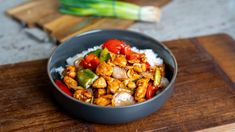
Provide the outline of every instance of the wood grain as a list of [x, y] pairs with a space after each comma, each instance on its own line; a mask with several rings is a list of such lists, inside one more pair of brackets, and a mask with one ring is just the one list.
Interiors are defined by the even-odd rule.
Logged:
[[[80, 29], [73, 33], [58, 37], [57, 37], [59, 42], [63, 42], [67, 40], [72, 37], [84, 32], [91, 30], [100, 29], [111, 29], [109, 28], [116, 29], [125, 29], [129, 27], [129, 26], [133, 24], [133, 21], [127, 20], [118, 19], [108, 18], [105, 18], [101, 19], [98, 20], [96, 19], [92, 20], [95, 21], [91, 24], [86, 24], [88, 25], [80, 28]], [[59, 31], [58, 33], [60, 33]], [[105, 23], [107, 24], [104, 24]], [[114, 26], [115, 25], [117, 26]], [[100, 28], [97, 28], [98, 27]]]
[[235, 45], [235, 41], [230, 39], [224, 35], [216, 35], [197, 38], [176, 40], [174, 41], [164, 42], [174, 53], [178, 62], [179, 70], [173, 94], [164, 106], [158, 111], [143, 119], [125, 124], [115, 125], [95, 124], [83, 121], [72, 117], [54, 102], [51, 94], [49, 91], [50, 86], [46, 71], [46, 64], [47, 60], [40, 60], [9, 65], [0, 66], [0, 70], [1, 74], [0, 79], [0, 130], [3, 131], [85, 131], [151, 131], [190, 131], [199, 130], [232, 123], [235, 123], [235, 90], [234, 84], [229, 76], [224, 72], [219, 72], [226, 70], [219, 65], [217, 60], [213, 57], [217, 52], [207, 52], [203, 45], [209, 45], [215, 41], [220, 41], [231, 47]]
[[73, 16], [69, 15], [62, 15], [53, 21], [46, 23], [43, 27], [44, 29], [50, 33], [61, 32], [63, 32], [64, 29], [72, 27], [76, 24], [79, 23], [85, 19], [87, 18]]
[[[91, 17], [83, 17], [64, 15], [59, 13], [58, 11], [59, 5], [58, 0], [35, 0], [31, 1], [8, 10], [7, 13], [8, 15], [22, 23], [25, 23], [28, 27], [32, 27], [37, 26], [41, 28], [47, 32], [60, 43], [82, 32], [94, 29], [108, 29], [112, 28], [119, 29], [124, 29], [128, 27], [134, 23], [134, 21], [128, 20], [124, 20], [112, 18], [93, 18], [91, 21]], [[161, 7], [166, 4], [170, 2], [172, 0], [147, 0], [149, 1], [143, 0], [126, 0], [127, 2], [131, 2], [135, 3], [139, 5], [149, 5]]]
[[[46, 26], [45, 28], [46, 25], [54, 22], [54, 20], [56, 20], [63, 16], [64, 15], [58, 12], [54, 12], [56, 13], [53, 13], [41, 18], [36, 22], [36, 26], [46, 31], [47, 31]], [[49, 30], [48, 32], [50, 32]]]
[[58, 12], [59, 3], [55, 0], [36, 0], [22, 4], [21, 5], [11, 9], [7, 10], [7, 14], [14, 18], [15, 19], [23, 23], [27, 23], [25, 24], [29, 27], [34, 27], [36, 22], [40, 20], [40, 19], [56, 12]]
[[[216, 61], [220, 67], [222, 67], [231, 80], [235, 83], [235, 61], [232, 60], [235, 60], [235, 45], [231, 45], [230, 42], [231, 44], [234, 40], [229, 36], [227, 35], [222, 34], [224, 35], [219, 35], [212, 37], [209, 38], [205, 37], [200, 37], [202, 38], [198, 39], [199, 43], [202, 43], [202, 46], [207, 50], [205, 51], [209, 52]], [[223, 41], [226, 40], [228, 41]]]
[[205, 129], [197, 131], [198, 132], [234, 132], [235, 130], [235, 123], [231, 123], [233, 124], [228, 124], [216, 127]]

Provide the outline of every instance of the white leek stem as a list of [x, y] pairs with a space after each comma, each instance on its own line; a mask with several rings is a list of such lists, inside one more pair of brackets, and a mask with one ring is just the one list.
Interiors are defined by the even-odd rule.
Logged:
[[160, 21], [161, 11], [159, 8], [151, 6], [143, 6], [145, 7], [141, 7], [140, 12], [140, 20], [143, 21], [154, 22], [158, 22]]

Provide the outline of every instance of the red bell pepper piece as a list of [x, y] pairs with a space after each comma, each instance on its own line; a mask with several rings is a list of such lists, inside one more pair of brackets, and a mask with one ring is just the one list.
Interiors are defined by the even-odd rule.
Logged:
[[86, 56], [85, 57], [80, 63], [81, 66], [88, 69], [95, 70], [97, 66], [98, 66], [100, 62], [99, 58], [95, 55], [94, 54], [90, 54]]
[[111, 52], [117, 54], [122, 54], [128, 56], [132, 54], [133, 52], [131, 50], [130, 46], [128, 45], [123, 41], [122, 41], [115, 39], [111, 39], [105, 42], [104, 43], [102, 46], [103, 49], [106, 48]]
[[147, 61], [146, 63], [146, 70], [149, 71], [151, 67], [151, 66]]
[[154, 87], [152, 83], [149, 83], [147, 89], [146, 95], [146, 99], [150, 99], [154, 97], [158, 89], [158, 87]]
[[63, 82], [59, 80], [55, 80], [55, 84], [64, 92], [68, 95], [71, 96], [73, 96], [72, 92], [71, 92], [67, 86], [63, 83], [61, 83]]
[[129, 45], [124, 45], [120, 52], [122, 54], [128, 56], [132, 54], [132, 53], [131, 49]]
[[122, 48], [124, 47], [125, 43], [125, 42], [115, 39], [111, 39], [105, 42], [104, 43], [102, 46], [102, 48], [106, 48], [111, 52], [116, 54], [120, 54]]

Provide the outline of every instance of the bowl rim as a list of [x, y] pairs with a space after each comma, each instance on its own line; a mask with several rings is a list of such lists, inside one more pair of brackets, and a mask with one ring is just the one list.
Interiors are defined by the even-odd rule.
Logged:
[[[154, 100], [156, 100], [168, 90], [173, 84], [176, 80], [176, 78], [178, 71], [178, 65], [176, 59], [174, 55], [168, 47], [156, 39], [144, 34], [137, 32], [128, 30], [114, 29], [97, 29], [95, 30], [90, 30], [75, 36], [65, 41], [55, 48], [47, 62], [47, 73], [51, 82], [56, 89], [57, 90], [63, 95], [71, 100], [86, 106], [102, 109], [122, 109], [129, 108], [146, 104]], [[109, 106], [101, 106], [93, 104], [86, 103], [78, 100], [73, 97], [68, 95], [61, 90], [55, 83], [51, 75], [50, 68], [50, 64], [52, 60], [52, 58], [58, 48], [62, 45], [66, 43], [75, 38], [84, 36], [88, 34], [103, 32], [113, 32], [111, 31], [118, 32], [125, 32], [142, 36], [155, 42], [159, 44], [163, 47], [163, 49], [167, 51], [170, 56], [172, 57], [175, 67], [173, 70], [173, 75], [171, 80], [167, 87], [162, 91], [158, 94], [152, 98], [143, 102], [134, 104], [133, 105], [123, 106], [115, 106], [117, 107]]]

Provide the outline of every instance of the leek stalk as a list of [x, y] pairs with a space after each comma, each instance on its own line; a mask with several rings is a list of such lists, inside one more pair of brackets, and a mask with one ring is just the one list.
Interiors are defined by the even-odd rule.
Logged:
[[68, 14], [83, 16], [97, 16], [114, 17], [126, 19], [137, 20], [144, 21], [155, 22], [159, 21], [160, 17], [160, 9], [152, 6], [143, 6], [143, 7], [133, 4], [125, 2], [114, 0], [60, 0], [60, 12]]

